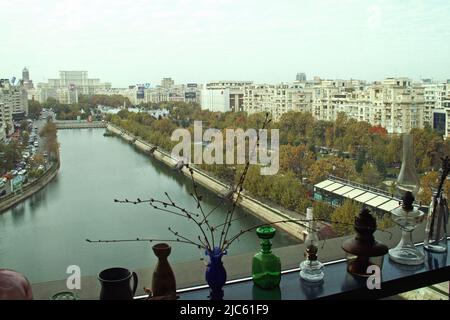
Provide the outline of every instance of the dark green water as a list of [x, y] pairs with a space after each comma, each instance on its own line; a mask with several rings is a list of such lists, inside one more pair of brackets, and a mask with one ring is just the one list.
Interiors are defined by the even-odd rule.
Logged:
[[[149, 237], [167, 239], [173, 238], [167, 229], [168, 225], [189, 238], [195, 238], [198, 233], [195, 224], [181, 217], [159, 212], [148, 205], [126, 205], [114, 203], [113, 198], [163, 198], [166, 190], [180, 206], [195, 211], [195, 206], [190, 194], [192, 187], [189, 179], [141, 153], [136, 151], [134, 147], [115, 137], [103, 137], [104, 129], [58, 130], [58, 137], [61, 147], [61, 168], [57, 178], [39, 192], [14, 208], [0, 215], [0, 268], [15, 269], [25, 274], [33, 283], [67, 278], [66, 270], [69, 265], [79, 265], [83, 276], [96, 274], [103, 269], [114, 266], [121, 266], [131, 269], [151, 267], [156, 260], [148, 242], [98, 244], [87, 243], [84, 239], [99, 239]], [[204, 254], [194, 246], [174, 243], [169, 260], [173, 263], [197, 260]], [[255, 233], [248, 233], [235, 242], [228, 251], [229, 255], [254, 252], [260, 247]], [[243, 219], [234, 223], [229, 235], [262, 222], [238, 209], [234, 216]], [[279, 232], [274, 240], [274, 248], [293, 244], [297, 242], [285, 233]], [[218, 197], [201, 187], [206, 211], [217, 203]], [[211, 217], [212, 224], [223, 223], [228, 206], [221, 206]]]

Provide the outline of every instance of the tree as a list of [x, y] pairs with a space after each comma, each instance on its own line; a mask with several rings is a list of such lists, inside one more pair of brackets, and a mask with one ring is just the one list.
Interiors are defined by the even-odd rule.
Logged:
[[[433, 194], [433, 191], [437, 191], [438, 186], [440, 177], [439, 171], [430, 171], [421, 177], [420, 184], [420, 189], [418, 193], [418, 200], [424, 204], [428, 205], [431, 201], [431, 198]], [[444, 194], [448, 197], [450, 196], [450, 184], [449, 180], [446, 180], [443, 187]]]
[[353, 232], [355, 227], [353, 227], [356, 217], [362, 209], [355, 201], [348, 199], [344, 201], [342, 206], [337, 208], [331, 215], [331, 219], [333, 223], [333, 228], [338, 235], [342, 236]]
[[332, 206], [327, 203], [318, 201], [315, 201], [313, 205], [314, 211], [314, 217], [317, 219], [331, 220], [331, 214], [333, 213], [334, 209]]
[[377, 186], [382, 182], [382, 178], [376, 167], [372, 164], [366, 163], [363, 167], [361, 174], [363, 181], [363, 183], [373, 186]]
[[37, 120], [39, 117], [42, 111], [42, 107], [40, 103], [38, 101], [32, 100], [28, 100], [28, 114], [31, 119]]
[[55, 160], [59, 158], [59, 145], [57, 141], [57, 129], [55, 124], [54, 123], [50, 121], [51, 122], [47, 122], [40, 132], [40, 136], [44, 139], [45, 148], [51, 160]]
[[365, 150], [360, 150], [360, 153], [359, 151], [358, 156], [355, 164], [355, 168], [356, 172], [361, 173], [363, 169], [364, 164], [366, 163], [366, 154]]
[[355, 180], [357, 176], [356, 173], [353, 162], [352, 160], [334, 157], [326, 157], [328, 158], [323, 158], [316, 161], [311, 165], [308, 173], [310, 181], [313, 184], [317, 183], [327, 178], [331, 174], [343, 178], [351, 180]]
[[297, 176], [301, 177], [315, 161], [314, 154], [308, 149], [306, 145], [302, 144], [295, 146], [289, 145], [282, 145], [280, 148], [280, 166], [282, 170], [286, 172], [292, 170]]

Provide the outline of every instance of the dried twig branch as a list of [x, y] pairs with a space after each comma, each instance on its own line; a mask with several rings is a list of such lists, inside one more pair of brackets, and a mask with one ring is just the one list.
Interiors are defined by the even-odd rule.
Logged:
[[197, 246], [201, 250], [201, 246], [193, 242], [177, 239], [166, 239], [146, 238], [137, 238], [135, 239], [120, 239], [100, 240], [93, 240], [87, 239], [85, 240], [89, 243], [109, 243], [130, 242], [174, 242], [185, 243]]

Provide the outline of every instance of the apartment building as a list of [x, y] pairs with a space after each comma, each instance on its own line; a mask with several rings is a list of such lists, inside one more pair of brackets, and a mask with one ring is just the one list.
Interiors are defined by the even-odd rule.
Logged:
[[17, 85], [11, 84], [8, 79], [0, 79], [0, 103], [1, 107], [0, 112], [0, 121], [6, 128], [8, 125], [12, 126], [13, 120], [20, 120], [26, 117], [28, 113], [28, 102], [26, 90], [24, 88], [21, 84]]
[[171, 78], [163, 78], [161, 82], [161, 87], [167, 89], [168, 89], [173, 86], [175, 85], [175, 83], [173, 79]]
[[5, 137], [6, 139], [7, 128], [13, 128], [13, 126], [12, 109], [10, 105], [0, 101], [0, 141], [4, 141]]
[[412, 83], [409, 78], [390, 78], [368, 85], [365, 81], [355, 80], [322, 80], [316, 77], [313, 81], [304, 83], [297, 81], [292, 84], [281, 84], [277, 85], [257, 84], [248, 85], [244, 87], [244, 105], [243, 110], [249, 113], [262, 112], [270, 112], [276, 121], [283, 114], [290, 111], [302, 111], [311, 112], [318, 120], [335, 121], [339, 113], [344, 113], [349, 117], [361, 121], [365, 121], [373, 125], [378, 125], [386, 128], [389, 133], [399, 133], [406, 132], [413, 128], [422, 128], [431, 118], [431, 108], [427, 109], [424, 97], [424, 86]]
[[[6, 139], [6, 128], [1, 122], [0, 124], [0, 143], [5, 141]], [[1, 105], [0, 108], [1, 110]]]
[[245, 111], [249, 114], [263, 112], [270, 112], [275, 120], [278, 120], [281, 116], [283, 114], [290, 111], [311, 111], [312, 92], [304, 89], [304, 85], [298, 84], [283, 84], [273, 85], [263, 84], [261, 85], [245, 85], [243, 91], [243, 111]]
[[448, 80], [444, 83], [440, 83], [430, 84], [425, 85], [425, 98], [427, 105], [427, 110], [430, 114], [429, 119], [430, 124], [432, 128], [442, 133], [442, 134], [446, 140], [450, 135], [449, 116], [450, 118], [450, 80]]
[[211, 82], [204, 85], [201, 91], [201, 109], [217, 112], [225, 112], [232, 111], [236, 112], [240, 111], [244, 111], [244, 87], [252, 84], [252, 81], [218, 81], [214, 82]]

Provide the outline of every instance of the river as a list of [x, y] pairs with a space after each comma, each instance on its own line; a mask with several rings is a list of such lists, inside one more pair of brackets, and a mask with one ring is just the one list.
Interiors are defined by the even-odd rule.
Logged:
[[[147, 204], [134, 205], [114, 203], [113, 199], [163, 198], [166, 190], [177, 204], [195, 212], [195, 204], [190, 194], [192, 187], [190, 179], [140, 152], [117, 137], [103, 137], [104, 129], [58, 130], [58, 139], [60, 144], [61, 168], [56, 178], [43, 189], [17, 206], [0, 215], [0, 268], [14, 269], [25, 274], [32, 283], [63, 279], [67, 277], [66, 270], [69, 265], [79, 265], [83, 276], [97, 274], [103, 269], [114, 266], [121, 266], [131, 269], [152, 267], [156, 261], [149, 242], [111, 243], [102, 244], [85, 242], [85, 239], [123, 239], [141, 237], [173, 239], [167, 228], [170, 227], [193, 240], [198, 234], [195, 224], [182, 217], [157, 211]], [[192, 261], [203, 257], [203, 252], [191, 245], [172, 243], [171, 263]], [[251, 232], [244, 235], [229, 248], [228, 255], [254, 252], [259, 249], [259, 241], [255, 233]], [[239, 208], [234, 216], [241, 219], [234, 222], [229, 235], [262, 222]], [[220, 200], [216, 195], [199, 186], [206, 212]], [[299, 243], [284, 232], [278, 232], [273, 242], [274, 248]], [[215, 225], [223, 222], [228, 206], [220, 206], [211, 217], [210, 222]]]

